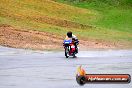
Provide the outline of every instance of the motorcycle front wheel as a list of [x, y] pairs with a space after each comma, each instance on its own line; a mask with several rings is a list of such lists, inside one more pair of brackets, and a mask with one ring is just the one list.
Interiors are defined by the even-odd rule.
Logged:
[[69, 56], [69, 50], [67, 46], [65, 49], [65, 55], [67, 59]]

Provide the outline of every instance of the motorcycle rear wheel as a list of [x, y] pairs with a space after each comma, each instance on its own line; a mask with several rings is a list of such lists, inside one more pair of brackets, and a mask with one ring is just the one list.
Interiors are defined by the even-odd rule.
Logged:
[[73, 58], [76, 58], [75, 53], [73, 54]]

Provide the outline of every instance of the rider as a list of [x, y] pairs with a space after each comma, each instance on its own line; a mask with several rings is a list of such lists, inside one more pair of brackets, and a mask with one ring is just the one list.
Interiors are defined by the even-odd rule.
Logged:
[[78, 49], [77, 46], [79, 43], [78, 39], [75, 35], [74, 36], [70, 30], [68, 33], [67, 31], [67, 35], [65, 39], [66, 40], [67, 40], [71, 39], [75, 41], [75, 42], [74, 45], [75, 43], [76, 53], [78, 53]]

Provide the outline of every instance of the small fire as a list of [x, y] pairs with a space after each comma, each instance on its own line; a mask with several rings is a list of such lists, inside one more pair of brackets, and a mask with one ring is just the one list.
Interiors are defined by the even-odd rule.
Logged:
[[85, 70], [81, 67], [83, 66], [79, 66], [77, 70], [77, 75], [80, 76], [85, 76], [86, 74]]

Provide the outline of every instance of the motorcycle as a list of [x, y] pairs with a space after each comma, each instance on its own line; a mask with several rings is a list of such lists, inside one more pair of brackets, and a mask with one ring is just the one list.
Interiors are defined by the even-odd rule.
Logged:
[[68, 58], [69, 56], [73, 56], [73, 58], [77, 57], [74, 55], [77, 54], [75, 45], [75, 41], [73, 40], [64, 40], [63, 44], [65, 51], [65, 57]]

